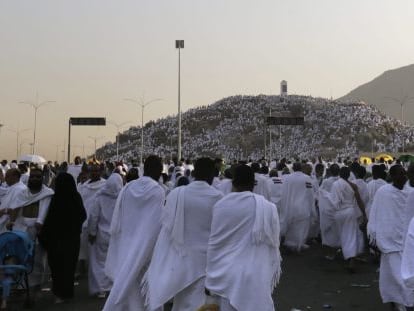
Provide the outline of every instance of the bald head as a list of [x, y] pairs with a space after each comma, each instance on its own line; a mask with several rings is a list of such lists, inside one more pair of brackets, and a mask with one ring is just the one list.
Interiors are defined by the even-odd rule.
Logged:
[[302, 171], [302, 164], [299, 162], [295, 162], [292, 167], [292, 168], [294, 172], [301, 171]]
[[392, 166], [389, 171], [389, 172], [393, 185], [397, 188], [402, 190], [407, 180], [406, 173], [403, 167], [402, 166], [397, 164], [397, 165]]
[[253, 191], [254, 186], [255, 182], [254, 171], [249, 166], [245, 165], [240, 165], [235, 168], [233, 179], [232, 182], [233, 188], [235, 192], [249, 191]]
[[155, 155], [151, 155], [145, 160], [144, 165], [144, 175], [152, 178], [157, 181], [158, 181], [161, 175], [163, 167], [162, 166], [162, 162], [160, 158]]
[[312, 172], [312, 166], [309, 164], [306, 163], [302, 165], [302, 172], [307, 175], [310, 176]]
[[21, 174], [19, 170], [15, 168], [13, 168], [8, 170], [7, 171], [5, 176], [5, 180], [8, 186], [11, 186], [19, 182], [20, 180]]

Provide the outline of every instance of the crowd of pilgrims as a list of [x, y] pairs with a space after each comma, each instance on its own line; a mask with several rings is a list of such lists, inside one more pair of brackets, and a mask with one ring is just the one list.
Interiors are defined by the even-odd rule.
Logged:
[[90, 294], [107, 299], [103, 310], [161, 310], [166, 303], [173, 303], [172, 311], [216, 310], [227, 311], [274, 310], [273, 292], [279, 280], [283, 265], [279, 249], [283, 247], [284, 253], [305, 252], [315, 242], [330, 248], [327, 261], [341, 256], [344, 261], [344, 273], [355, 273], [361, 268], [354, 263], [361, 256], [379, 259], [379, 289], [383, 303], [390, 303], [394, 310], [408, 310], [414, 306], [414, 219], [414, 164], [380, 160], [368, 165], [349, 159], [326, 162], [321, 158], [308, 160], [293, 159], [224, 162], [220, 159], [200, 158], [193, 162], [189, 160], [163, 162], [154, 154], [145, 160], [143, 167], [129, 167], [122, 162], [101, 164], [96, 162], [82, 163], [78, 156], [72, 164], [33, 166], [2, 161], [0, 168], [0, 231], [23, 230], [36, 240], [35, 263], [29, 282], [34, 288], [43, 286], [49, 272], [53, 283], [52, 290], [57, 303], [73, 298], [75, 277], [87, 274]]
[[[206, 149], [212, 157], [218, 155], [226, 159], [235, 159], [247, 158], [260, 159], [263, 155], [265, 125], [264, 118], [271, 110], [273, 117], [288, 112], [299, 112], [304, 114], [305, 126], [285, 126], [281, 129], [283, 139], [279, 140], [279, 126], [267, 128], [272, 132], [271, 146], [267, 140], [269, 152], [280, 157], [290, 157], [294, 155], [300, 158], [316, 157], [320, 154], [337, 154], [343, 157], [364, 151], [385, 152], [395, 152], [414, 139], [414, 130], [412, 126], [403, 126], [402, 122], [379, 111], [375, 106], [359, 102], [350, 102], [344, 103], [332, 100], [307, 96], [289, 95], [282, 99], [278, 96], [239, 96], [226, 97], [211, 105], [190, 109], [182, 115], [182, 151], [184, 155], [194, 158], [206, 154]], [[144, 127], [144, 153], [155, 154], [164, 157], [174, 153], [177, 142], [177, 116], [171, 116], [149, 122]], [[141, 127], [132, 127], [120, 136], [119, 152], [125, 159], [136, 158], [140, 152], [134, 143], [141, 138]], [[101, 158], [116, 160], [116, 144], [112, 143], [97, 150]]]

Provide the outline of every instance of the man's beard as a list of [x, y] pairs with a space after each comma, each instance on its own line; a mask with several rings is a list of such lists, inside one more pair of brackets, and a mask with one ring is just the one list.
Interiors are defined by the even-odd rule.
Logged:
[[42, 182], [40, 181], [31, 181], [29, 180], [27, 185], [30, 191], [35, 192], [39, 192], [41, 190], [42, 186]]

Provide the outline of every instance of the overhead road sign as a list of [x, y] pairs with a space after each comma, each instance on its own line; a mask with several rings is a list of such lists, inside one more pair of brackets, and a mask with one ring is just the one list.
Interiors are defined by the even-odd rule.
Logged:
[[267, 125], [304, 125], [304, 117], [278, 117], [268, 116], [270, 117], [266, 117], [266, 121]]
[[69, 118], [68, 127], [69, 127], [68, 132], [68, 152], [67, 157], [68, 165], [70, 162], [71, 140], [71, 126], [105, 126], [106, 124], [106, 118], [102, 117], [71, 117]]
[[106, 118], [100, 117], [71, 117], [69, 121], [70, 124], [76, 126], [105, 126], [106, 124]]

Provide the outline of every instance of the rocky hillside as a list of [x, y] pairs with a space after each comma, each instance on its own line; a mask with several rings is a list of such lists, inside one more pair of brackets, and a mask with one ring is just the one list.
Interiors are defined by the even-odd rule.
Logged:
[[392, 116], [401, 120], [401, 102], [403, 105], [403, 120], [412, 123], [414, 122], [414, 65], [407, 66], [387, 71], [373, 80], [365, 84], [358, 87], [340, 99], [342, 101], [356, 101], [354, 100], [362, 101], [376, 106], [381, 111], [390, 116]]
[[[203, 155], [214, 156], [221, 156], [227, 159], [260, 158], [264, 155], [266, 142], [266, 157], [277, 158], [283, 156], [307, 157], [322, 155], [326, 157], [343, 156], [353, 156], [358, 154], [384, 151], [391, 152], [401, 151], [404, 143], [406, 151], [410, 147], [414, 137], [414, 128], [407, 126], [403, 126], [401, 122], [380, 112], [374, 105], [357, 102], [344, 103], [326, 99], [301, 96], [289, 96], [282, 101], [279, 96], [260, 96], [236, 96], [225, 98], [211, 105], [195, 108], [183, 113], [183, 157], [194, 157]], [[177, 120], [175, 115], [149, 122], [144, 126], [145, 145], [144, 150], [145, 155], [152, 153], [167, 157], [176, 153], [177, 139]], [[139, 157], [141, 128], [132, 127], [120, 136], [120, 153], [124, 159], [129, 160]], [[269, 129], [265, 125], [265, 116], [269, 116], [270, 110], [274, 117], [285, 113], [304, 114], [305, 126], [273, 126]], [[114, 142], [99, 149], [97, 153], [100, 158], [115, 159], [116, 147]]]

